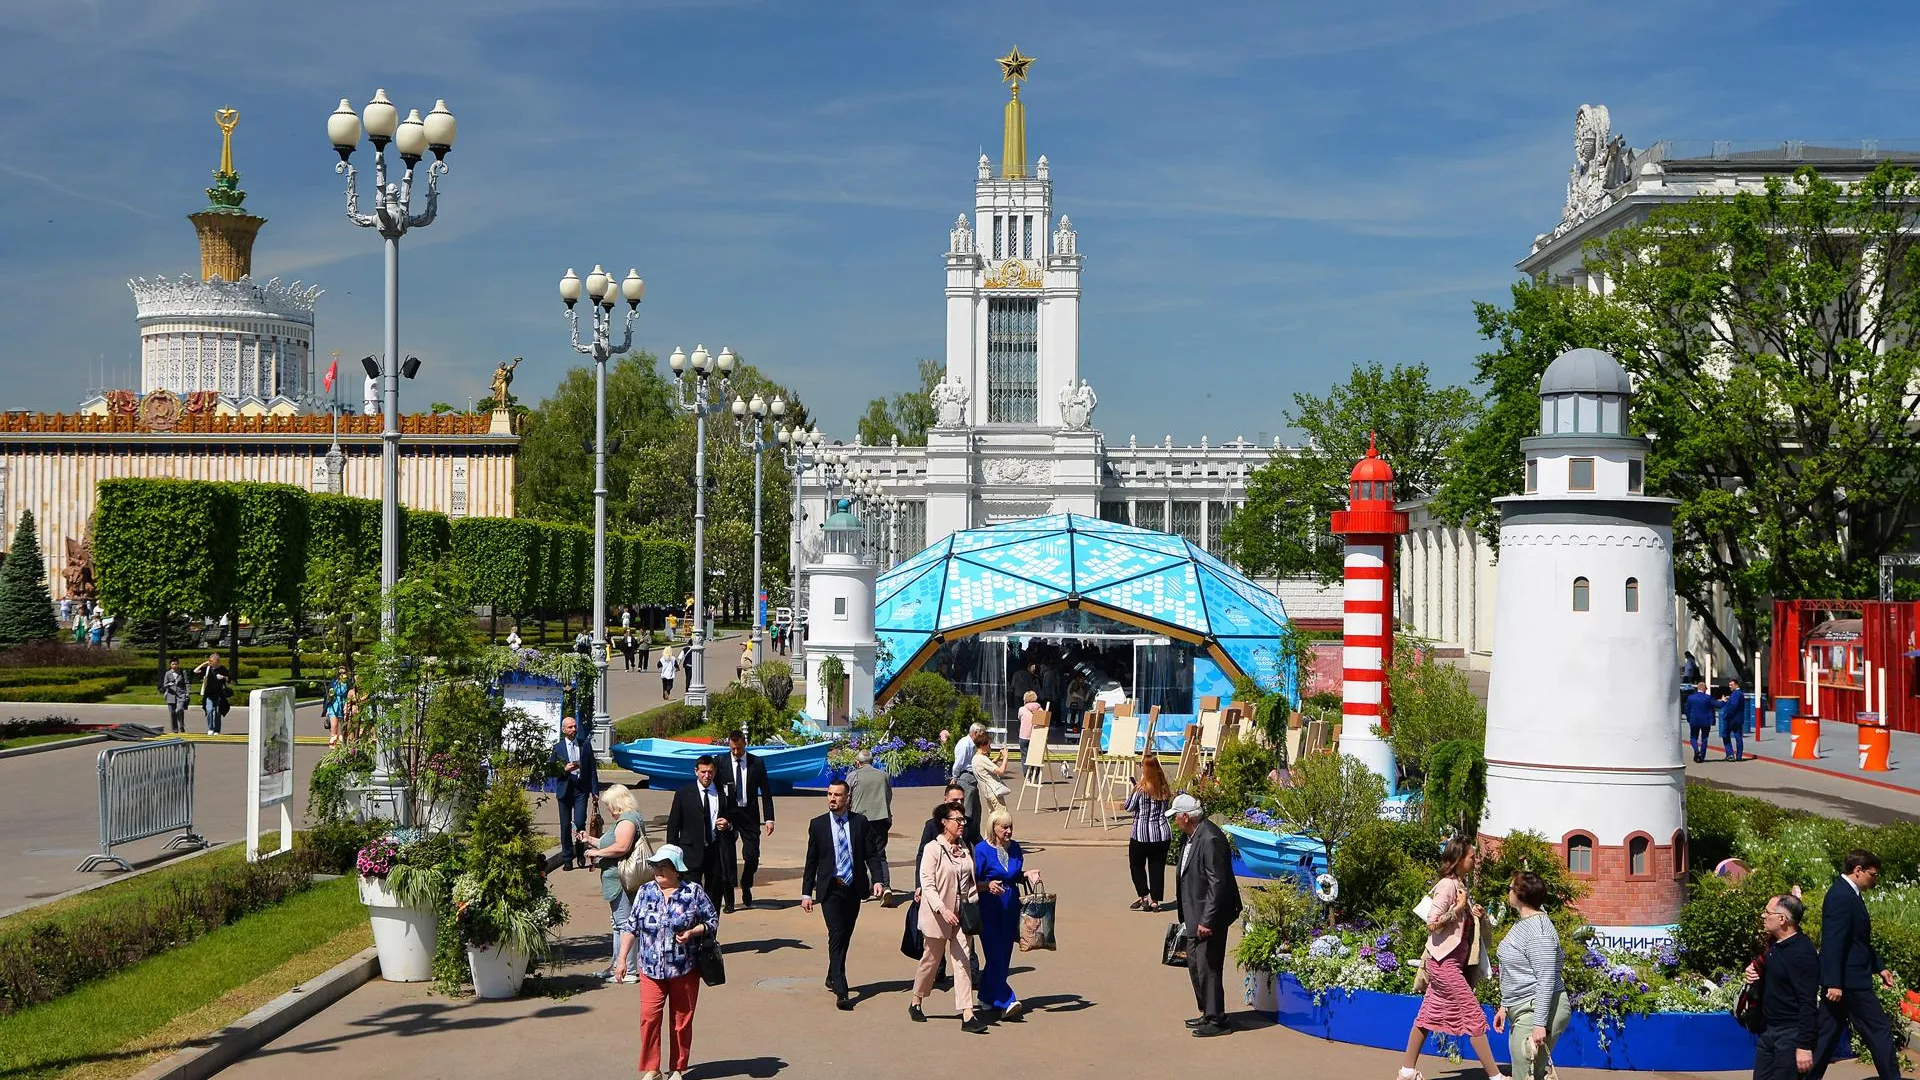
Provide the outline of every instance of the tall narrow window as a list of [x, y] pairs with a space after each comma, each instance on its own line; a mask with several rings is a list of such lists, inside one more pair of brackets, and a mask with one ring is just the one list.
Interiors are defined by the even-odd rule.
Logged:
[[995, 214], [993, 218], [993, 257], [997, 260], [1003, 257], [1003, 228], [1004, 216]]
[[1583, 834], [1575, 834], [1566, 839], [1566, 853], [1568, 869], [1575, 874], [1587, 875], [1593, 873], [1594, 843], [1592, 838]]
[[1528, 459], [1526, 463], [1525, 476], [1525, 493], [1535, 493], [1538, 489], [1539, 468], [1537, 459]]
[[1569, 462], [1569, 491], [1594, 491], [1594, 458], [1571, 458]]
[[992, 297], [988, 302], [988, 422], [1030, 424], [1037, 422], [1038, 395], [1037, 346], [1037, 299]]
[[1650, 872], [1650, 840], [1644, 836], [1635, 836], [1629, 841], [1628, 850], [1629, 876], [1648, 876]]
[[1196, 545], [1202, 543], [1199, 501], [1173, 501], [1172, 506], [1171, 532]]
[[1642, 493], [1644, 488], [1644, 463], [1638, 459], [1633, 459], [1628, 462], [1628, 473], [1627, 490], [1631, 493]]
[[1675, 832], [1673, 837], [1672, 856], [1672, 870], [1675, 875], [1685, 874], [1687, 868], [1686, 833], [1683, 829]]
[[1625, 610], [1631, 613], [1640, 611], [1639, 592], [1639, 586], [1637, 578], [1627, 578], [1625, 585]]
[[1586, 577], [1577, 577], [1573, 582], [1572, 607], [1575, 612], [1587, 612], [1590, 608], [1590, 583]]
[[1033, 227], [1034, 219], [1033, 215], [1025, 215], [1023, 219], [1023, 233], [1022, 246], [1023, 258], [1033, 258]]

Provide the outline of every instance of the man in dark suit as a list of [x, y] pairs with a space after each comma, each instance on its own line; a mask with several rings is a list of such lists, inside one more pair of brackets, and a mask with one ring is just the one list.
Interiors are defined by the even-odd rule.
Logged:
[[1190, 978], [1201, 1015], [1186, 1022], [1195, 1037], [1211, 1037], [1225, 1034], [1230, 1030], [1225, 1017], [1225, 997], [1222, 979], [1228, 930], [1243, 908], [1231, 865], [1231, 847], [1224, 831], [1208, 820], [1197, 798], [1184, 792], [1175, 797], [1168, 812], [1185, 836], [1179, 859], [1177, 883], [1178, 916], [1188, 941], [1187, 956]]
[[591, 744], [579, 738], [576, 718], [569, 716], [562, 719], [561, 737], [551, 749], [550, 763], [556, 777], [556, 799], [560, 815], [560, 831], [564, 869], [586, 868], [584, 848], [574, 840], [575, 834], [586, 827], [590, 802], [598, 795], [597, 765]]
[[696, 762], [695, 783], [674, 792], [667, 823], [667, 842], [681, 847], [689, 878], [699, 883], [711, 898], [723, 896], [727, 886], [723, 834], [732, 828], [722, 811], [723, 799], [715, 778], [716, 764], [712, 756], [703, 754]]
[[884, 873], [868, 822], [860, 815], [849, 812], [849, 788], [845, 780], [833, 780], [827, 788], [827, 812], [810, 821], [801, 892], [801, 910], [810, 913], [817, 902], [822, 909], [828, 933], [829, 967], [825, 985], [835, 994], [837, 1007], [844, 1011], [853, 1008], [845, 972], [846, 955], [864, 897], [882, 895]]
[[1858, 1032], [1871, 1053], [1879, 1080], [1898, 1080], [1900, 1068], [1893, 1049], [1891, 1027], [1872, 985], [1876, 977], [1889, 987], [1894, 985], [1892, 973], [1882, 965], [1872, 945], [1870, 916], [1863, 898], [1864, 891], [1877, 885], [1882, 861], [1870, 851], [1855, 848], [1843, 858], [1843, 874], [1827, 889], [1822, 908], [1820, 979], [1823, 995], [1812, 1069], [1806, 1075], [1809, 1080], [1819, 1080], [1840, 1040], [1846, 1036], [1849, 1026]]
[[[730, 825], [725, 834], [725, 857], [730, 869], [737, 868], [741, 905], [753, 907], [752, 887], [758, 867], [762, 832], [770, 838], [774, 829], [774, 801], [764, 762], [746, 751], [745, 731], [735, 730], [728, 735], [729, 753], [721, 762], [725, 772], [719, 779], [723, 796], [723, 813]], [[724, 911], [730, 913], [735, 909], [730, 888], [724, 899]]]

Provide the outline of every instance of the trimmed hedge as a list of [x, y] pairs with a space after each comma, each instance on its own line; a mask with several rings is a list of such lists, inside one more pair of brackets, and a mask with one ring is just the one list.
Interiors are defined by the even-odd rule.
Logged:
[[248, 483], [223, 483], [235, 503], [238, 527], [233, 574], [234, 609], [255, 624], [290, 616], [299, 609], [307, 568], [310, 527], [308, 494], [291, 484]]
[[401, 519], [401, 571], [403, 575], [411, 572], [413, 568], [427, 566], [440, 561], [452, 552], [451, 521], [446, 514], [430, 511], [422, 511], [403, 508]]
[[0, 701], [17, 702], [96, 703], [127, 688], [128, 680], [124, 677], [113, 677], [54, 684], [43, 684], [0, 688]]
[[52, 685], [67, 682], [96, 680], [114, 677], [127, 681], [153, 676], [152, 665], [143, 664], [132, 666], [117, 665], [96, 667], [0, 669], [0, 690], [8, 688]]
[[189, 869], [161, 890], [132, 897], [124, 904], [109, 903], [0, 930], [0, 1015], [56, 999], [80, 986], [198, 938], [245, 915], [269, 907], [310, 886], [313, 858], [297, 851], [291, 855], [256, 863], [237, 861], [218, 864], [206, 870]]
[[225, 484], [168, 479], [112, 479], [100, 481], [92, 525], [95, 574], [101, 605], [124, 618], [171, 614], [218, 615], [231, 609], [238, 524], [237, 506]]

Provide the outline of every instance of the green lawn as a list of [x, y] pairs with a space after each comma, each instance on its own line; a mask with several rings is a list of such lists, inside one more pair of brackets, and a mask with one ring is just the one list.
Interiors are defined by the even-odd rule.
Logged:
[[0, 740], [0, 750], [6, 750], [85, 737], [85, 731], [24, 736]]
[[[249, 676], [235, 687], [235, 703], [244, 705], [249, 691], [254, 688], [291, 683], [292, 673], [290, 668], [264, 668], [255, 676]], [[157, 687], [143, 682], [106, 697], [104, 702], [114, 704], [164, 704]], [[305, 665], [302, 670], [303, 677], [309, 679], [323, 675], [326, 669], [317, 665]], [[197, 714], [199, 710], [198, 682], [194, 686], [195, 692], [189, 714]], [[298, 700], [318, 700], [318, 694], [303, 694]]]
[[[0, 920], [0, 930], [9, 930], [24, 924], [40, 922], [53, 917], [80, 917], [165, 891], [172, 883], [210, 875], [223, 865], [243, 862], [245, 857], [244, 844], [233, 844], [175, 864], [165, 865], [143, 874], [71, 897], [33, 907]], [[280, 835], [276, 831], [261, 835], [262, 850], [277, 850]]]
[[51, 1078], [71, 1068], [112, 1062], [150, 1033], [211, 1004], [367, 922], [352, 877], [323, 882], [271, 909], [249, 915], [192, 943], [137, 964], [54, 1001], [0, 1018], [0, 1075], [12, 1080]]

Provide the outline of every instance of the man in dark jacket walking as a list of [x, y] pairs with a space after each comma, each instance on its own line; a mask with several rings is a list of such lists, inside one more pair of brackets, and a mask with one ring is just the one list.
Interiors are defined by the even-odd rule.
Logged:
[[1197, 798], [1183, 792], [1173, 799], [1168, 814], [1186, 837], [1179, 856], [1177, 887], [1178, 913], [1182, 929], [1188, 940], [1187, 961], [1200, 1016], [1186, 1022], [1195, 1037], [1211, 1037], [1226, 1034], [1230, 1029], [1226, 1020], [1223, 974], [1228, 930], [1243, 908], [1231, 865], [1231, 848], [1224, 831], [1208, 820]]
[[1859, 1033], [1871, 1054], [1879, 1080], [1897, 1080], [1900, 1074], [1889, 1021], [1872, 985], [1877, 978], [1890, 988], [1894, 985], [1893, 975], [1880, 961], [1871, 942], [1871, 921], [1862, 894], [1877, 884], [1882, 861], [1870, 851], [1855, 848], [1843, 858], [1843, 873], [1828, 889], [1822, 905], [1822, 944], [1819, 981], [1823, 992], [1819, 1018], [1819, 1031], [1807, 1080], [1819, 1080], [1839, 1041], [1846, 1036], [1849, 1026]]
[[1708, 691], [1705, 682], [1695, 684], [1693, 691], [1686, 696], [1683, 703], [1683, 712], [1688, 724], [1690, 740], [1693, 751], [1693, 760], [1697, 763], [1704, 763], [1713, 726], [1717, 718], [1718, 708]]
[[1807, 936], [1800, 931], [1805, 908], [1799, 899], [1788, 894], [1771, 897], [1762, 914], [1763, 929], [1769, 943], [1765, 956], [1758, 965], [1750, 964], [1746, 971], [1746, 982], [1760, 981], [1763, 1024], [1756, 1037], [1755, 1080], [1793, 1080], [1812, 1069], [1818, 1018], [1819, 957]]

